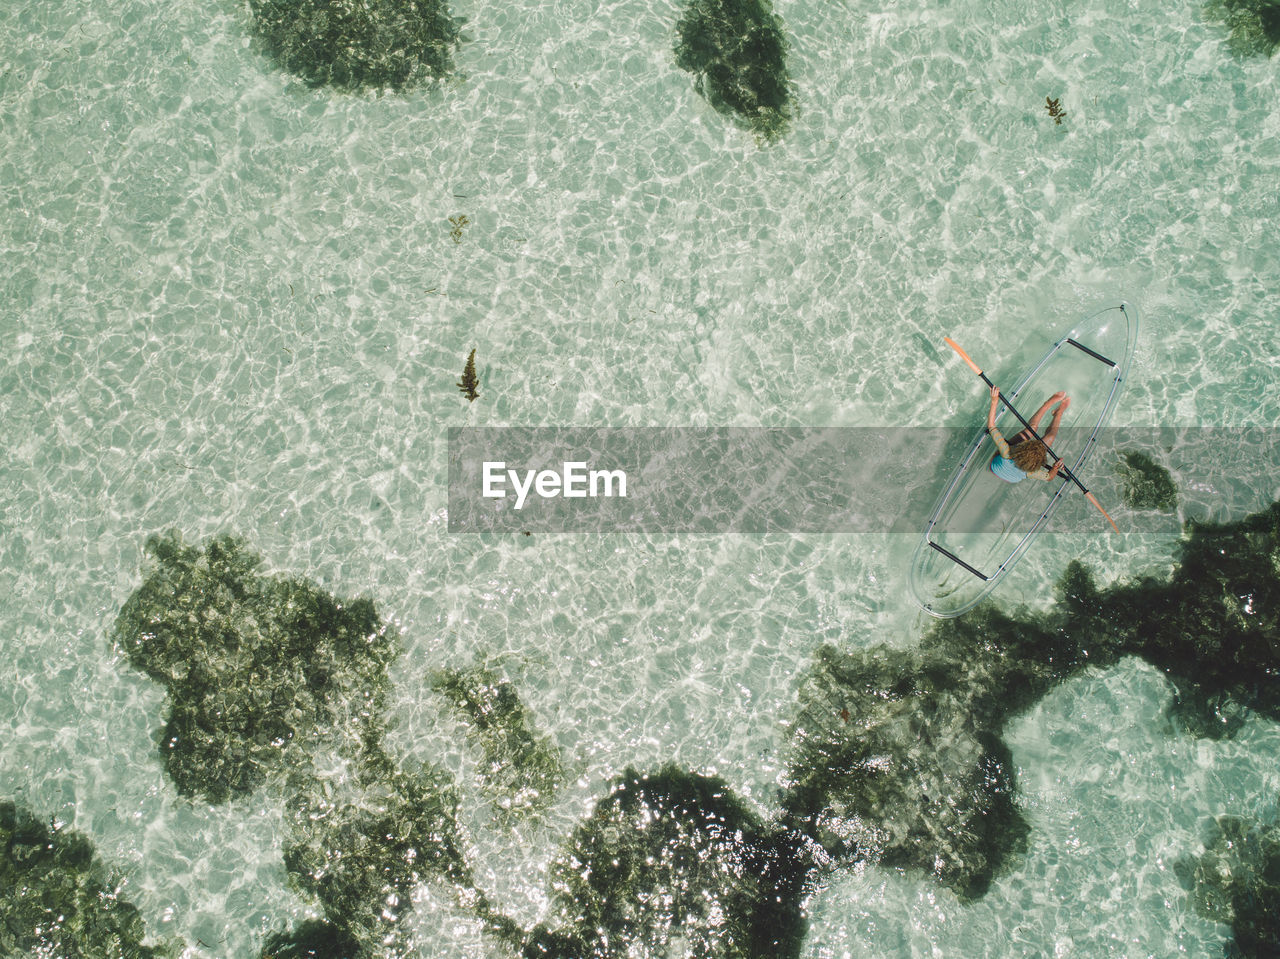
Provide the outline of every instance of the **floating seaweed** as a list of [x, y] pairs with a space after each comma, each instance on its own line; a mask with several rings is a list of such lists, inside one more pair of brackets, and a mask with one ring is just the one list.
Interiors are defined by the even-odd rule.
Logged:
[[1177, 507], [1177, 490], [1169, 471], [1140, 451], [1126, 451], [1121, 454], [1123, 462], [1116, 468], [1123, 484], [1122, 496], [1125, 504], [1132, 509], [1170, 511]]
[[719, 113], [738, 117], [765, 142], [774, 142], [784, 134], [792, 118], [793, 100], [786, 64], [786, 43], [781, 20], [773, 12], [769, 0], [691, 0], [677, 24], [676, 62], [679, 67], [695, 75], [695, 87]]
[[1205, 7], [1207, 18], [1224, 22], [1230, 30], [1226, 45], [1238, 56], [1273, 56], [1280, 47], [1280, 0], [1211, 0]]
[[125, 604], [115, 624], [113, 639], [133, 666], [167, 687], [170, 713], [160, 741], [163, 764], [180, 793], [218, 803], [255, 790], [269, 774], [307, 761], [311, 746], [328, 738], [350, 753], [377, 747], [382, 734], [382, 713], [389, 681], [385, 670], [397, 653], [397, 638], [379, 618], [370, 600], [340, 601], [307, 580], [259, 575], [260, 558], [233, 536], [213, 538], [203, 550], [185, 545], [176, 532], [147, 541], [154, 568]]
[[475, 366], [475, 348], [469, 355], [461, 379], [456, 385], [470, 403], [479, 397], [478, 390], [478, 379]]
[[555, 930], [540, 926], [530, 937], [523, 952], [528, 959], [608, 959], [623, 955], [697, 956], [701, 959], [789, 959], [798, 955], [804, 928], [801, 906], [813, 865], [799, 840], [768, 824], [746, 808], [722, 779], [693, 774], [671, 764], [645, 776], [629, 768], [575, 833], [568, 849], [553, 870], [561, 923]]
[[452, 227], [450, 235], [456, 245], [461, 242], [464, 228], [470, 224], [470, 220], [465, 214], [448, 218]]
[[1060, 98], [1050, 98], [1046, 96], [1046, 108], [1050, 117], [1054, 119], [1056, 125], [1062, 125], [1063, 119], [1067, 116], [1066, 112], [1061, 109], [1060, 102]]
[[0, 801], [0, 932], [0, 956], [54, 956], [64, 959], [158, 959], [176, 956], [184, 950], [177, 941], [151, 946], [143, 945], [144, 923], [137, 909], [121, 897], [121, 881], [99, 860], [89, 839], [77, 832], [43, 822], [26, 809], [8, 800]]
[[444, 0], [250, 0], [250, 8], [267, 52], [287, 71], [296, 74], [313, 86], [329, 85], [341, 90], [390, 89], [399, 91], [428, 77], [441, 78], [453, 71], [452, 51], [458, 43], [460, 22], [451, 18]]
[[506, 811], [519, 814], [544, 809], [565, 777], [560, 752], [549, 738], [535, 733], [532, 716], [522, 702], [514, 686], [482, 665], [466, 670], [443, 670], [434, 678], [433, 687], [447, 698], [480, 745], [485, 757], [481, 772], [497, 796], [497, 803]]

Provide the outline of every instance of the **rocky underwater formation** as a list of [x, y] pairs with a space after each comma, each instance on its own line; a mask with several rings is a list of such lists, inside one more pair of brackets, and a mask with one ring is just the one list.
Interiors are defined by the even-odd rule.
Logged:
[[1121, 493], [1124, 504], [1131, 509], [1146, 510], [1171, 511], [1176, 508], [1178, 499], [1176, 486], [1168, 470], [1141, 451], [1122, 451], [1117, 471], [1121, 481]]
[[147, 541], [153, 569], [120, 611], [112, 639], [133, 666], [167, 688], [169, 713], [160, 741], [164, 768], [182, 795], [198, 796], [214, 804], [251, 793], [270, 776], [293, 771], [326, 745], [353, 761], [378, 748], [383, 730], [388, 666], [398, 653], [397, 638], [378, 617], [370, 600], [340, 601], [305, 579], [259, 575], [260, 558], [242, 541], [228, 535], [211, 540], [203, 550], [187, 545], [173, 533]]
[[[160, 738], [161, 761], [180, 794], [216, 804], [249, 794], [272, 779], [287, 797], [284, 862], [294, 888], [321, 907], [326, 917], [272, 937], [263, 955], [359, 955], [396, 939], [413, 887], [430, 879], [442, 879], [499, 933], [508, 928], [475, 887], [463, 853], [456, 786], [444, 771], [428, 766], [410, 774], [385, 753], [387, 668], [399, 652], [399, 640], [368, 599], [341, 600], [302, 578], [261, 574], [261, 559], [236, 537], [218, 536], [200, 550], [173, 533], [147, 541], [151, 570], [118, 616], [112, 640], [133, 666], [166, 687], [170, 713]], [[322, 767], [346, 770], [340, 781], [319, 771]]]
[[311, 86], [327, 85], [345, 91], [392, 89], [398, 91], [429, 78], [442, 78], [453, 71], [453, 51], [459, 41], [459, 22], [451, 17], [444, 0], [248, 0], [256, 28], [268, 54], [287, 71], [303, 78]]
[[1280, 47], [1280, 0], [1209, 0], [1205, 7], [1206, 14], [1210, 19], [1223, 21], [1231, 30], [1226, 44], [1238, 56], [1273, 56]]
[[[404, 949], [400, 929], [417, 885], [442, 883], [496, 941], [525, 959], [607, 959], [644, 955], [787, 959], [799, 955], [805, 934], [804, 903], [830, 872], [863, 862], [929, 877], [968, 902], [983, 896], [1025, 847], [1030, 827], [1018, 809], [1015, 769], [1002, 737], [1009, 722], [1073, 675], [1136, 655], [1163, 671], [1175, 687], [1175, 717], [1191, 735], [1230, 737], [1248, 712], [1280, 720], [1280, 503], [1233, 524], [1189, 524], [1173, 574], [1099, 587], [1081, 563], [1068, 566], [1049, 612], [1035, 615], [987, 604], [958, 619], [935, 622], [914, 649], [820, 647], [802, 684], [777, 815], [764, 819], [719, 779], [673, 765], [621, 773], [562, 849], [551, 872], [549, 915], [532, 930], [509, 919], [476, 886], [458, 813], [459, 787], [439, 768], [403, 769], [383, 748], [388, 667], [400, 644], [368, 600], [341, 601], [304, 579], [261, 573], [259, 558], [235, 538], [220, 537], [197, 549], [173, 535], [151, 539], [149, 573], [120, 612], [113, 638], [134, 666], [167, 687], [169, 714], [159, 738], [161, 762], [181, 795], [217, 804], [273, 783], [285, 800], [284, 862], [292, 885], [325, 916], [276, 933], [264, 944], [263, 956], [373, 956]], [[493, 663], [437, 671], [435, 688], [477, 752], [484, 798], [497, 824], [544, 809], [565, 777], [561, 753]], [[1280, 933], [1276, 826], [1223, 818], [1214, 827], [1203, 856], [1180, 867], [1197, 911], [1233, 925], [1239, 955], [1272, 956]], [[0, 877], [41, 877], [40, 908], [72, 917], [107, 907], [124, 938], [141, 939], [137, 915], [115, 902], [87, 843], [46, 829], [11, 805], [0, 806], [0, 832], [7, 837]], [[0, 905], [0, 935], [26, 943], [43, 921], [31, 901]]]
[[[1100, 589], [1080, 562], [1070, 564], [1057, 588], [1058, 604], [1045, 616], [1011, 615], [988, 603], [962, 617], [935, 623], [917, 649], [821, 650], [802, 690], [803, 709], [795, 726], [791, 781], [782, 801], [784, 824], [818, 843], [836, 866], [863, 859], [928, 874], [966, 900], [980, 896], [1025, 844], [1029, 828], [1013, 802], [1016, 788], [1008, 750], [999, 738], [1008, 721], [1032, 706], [1055, 686], [1088, 667], [1107, 667], [1123, 656], [1139, 656], [1165, 673], [1175, 688], [1175, 716], [1193, 736], [1229, 737], [1241, 726], [1245, 710], [1280, 721], [1280, 503], [1233, 524], [1189, 524], [1179, 563], [1170, 580], [1145, 578]], [[1246, 956], [1273, 955], [1250, 945], [1280, 935], [1280, 906], [1272, 859], [1246, 872], [1230, 895], [1250, 907], [1236, 909], [1236, 943]]]
[[143, 945], [144, 925], [136, 907], [121, 897], [122, 879], [103, 864], [88, 837], [57, 824], [41, 821], [29, 810], [10, 801], [0, 801], [0, 956], [47, 956], [62, 959], [166, 959], [180, 955], [179, 943], [167, 943], [153, 947]]
[[787, 46], [781, 20], [773, 13], [769, 0], [690, 0], [677, 24], [676, 65], [695, 75], [695, 87], [719, 113], [738, 119], [766, 143], [779, 139], [789, 126], [793, 111], [793, 98], [786, 63]]
[[1233, 926], [1235, 955], [1253, 957], [1280, 957], [1280, 832], [1280, 822], [1263, 823], [1233, 816], [1219, 816], [1212, 825], [1204, 853], [1199, 858], [1187, 858], [1176, 864], [1181, 877], [1192, 892], [1194, 907], [1204, 918]]
[[703, 959], [766, 959], [798, 955], [805, 928], [800, 907], [812, 865], [799, 838], [752, 813], [720, 778], [701, 776], [670, 764], [648, 775], [629, 768], [576, 832], [554, 869], [554, 884], [557, 920], [554, 930], [541, 926], [529, 937], [522, 954], [529, 959], [603, 959], [635, 955], [699, 957]]
[[493, 803], [507, 814], [518, 816], [542, 810], [552, 800], [565, 775], [560, 752], [549, 737], [539, 734], [515, 687], [484, 664], [464, 670], [448, 669], [439, 671], [433, 680], [433, 688], [444, 695], [483, 752], [485, 761], [480, 769]]

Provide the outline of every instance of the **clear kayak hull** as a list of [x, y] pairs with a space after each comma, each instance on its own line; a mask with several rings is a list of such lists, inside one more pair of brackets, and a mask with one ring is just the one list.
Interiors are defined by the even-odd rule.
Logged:
[[[915, 601], [930, 615], [948, 619], [971, 609], [991, 593], [1046, 526], [1062, 498], [1082, 492], [1064, 473], [1050, 483], [1030, 479], [1013, 485], [995, 476], [988, 467], [997, 449], [984, 430], [978, 430], [934, 508], [912, 558], [908, 585]], [[1028, 418], [1050, 394], [1063, 389], [1072, 399], [1053, 449], [1087, 488], [1088, 480], [1081, 472], [1095, 446], [1098, 434], [1111, 418], [1131, 363], [1138, 330], [1138, 314], [1133, 304], [1120, 301], [1091, 314], [1062, 336], [1006, 396]], [[1023, 425], [1002, 405], [996, 425], [1006, 437], [1013, 437]]]

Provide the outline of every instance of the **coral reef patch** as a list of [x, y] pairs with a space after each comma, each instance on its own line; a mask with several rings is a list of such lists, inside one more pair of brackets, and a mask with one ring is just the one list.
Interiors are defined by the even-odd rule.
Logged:
[[369, 954], [358, 942], [341, 928], [322, 920], [308, 920], [291, 930], [275, 934], [268, 939], [260, 954], [261, 959], [362, 959]]
[[874, 649], [844, 652], [828, 646], [821, 648], [801, 689], [802, 708], [795, 723], [788, 789], [783, 798], [783, 823], [819, 843], [836, 866], [864, 860], [925, 872], [966, 900], [977, 899], [1024, 846], [1030, 828], [1015, 805], [1015, 779], [1010, 752], [999, 737], [1009, 713], [1031, 703], [1078, 664], [1079, 652], [1039, 627], [1013, 620], [992, 607], [981, 607], [968, 616], [936, 625], [919, 650]]
[[695, 76], [695, 87], [719, 113], [738, 118], [764, 142], [774, 142], [786, 132], [793, 114], [793, 97], [786, 65], [787, 44], [780, 19], [773, 12], [769, 0], [690, 0], [677, 24], [676, 64]]
[[459, 23], [450, 16], [445, 0], [249, 0], [257, 31], [269, 55], [289, 72], [299, 76], [312, 86], [327, 85], [344, 91], [392, 89], [398, 91], [424, 79], [443, 77], [453, 71], [453, 51], [459, 40]]
[[545, 808], [564, 779], [564, 770], [560, 752], [549, 738], [536, 732], [532, 716], [522, 702], [515, 687], [487, 667], [481, 665], [465, 670], [442, 670], [434, 677], [433, 688], [445, 696], [458, 716], [466, 723], [472, 739], [479, 743], [484, 755], [481, 773], [493, 794], [495, 804], [508, 813], [521, 814]]
[[1280, 47], [1280, 0], [1211, 0], [1205, 7], [1206, 16], [1210, 19], [1224, 22], [1230, 31], [1227, 41], [1228, 46], [1237, 56], [1273, 56]]
[[1279, 503], [1239, 521], [1220, 524], [1189, 521], [1178, 564], [1167, 582], [1149, 577], [1103, 589], [1097, 588], [1081, 563], [1070, 565], [1060, 586], [1062, 630], [1093, 636], [1096, 642], [1142, 658], [1164, 672], [1176, 689], [1174, 713], [1194, 735], [1217, 737], [1233, 735], [1249, 710], [1274, 720], [1280, 719], [1280, 545], [1280, 507]]
[[634, 955], [659, 955], [705, 959], [787, 959], [798, 955], [804, 928], [801, 905], [812, 866], [804, 845], [747, 809], [722, 779], [690, 773], [671, 763], [648, 775], [629, 768], [576, 832], [553, 873], [560, 921], [556, 928], [539, 927], [530, 937], [523, 954], [530, 959], [611, 959]]
[[1273, 959], [1280, 954], [1280, 825], [1262, 823], [1232, 816], [1217, 817], [1206, 842], [1206, 851], [1197, 859], [1180, 861], [1177, 866], [1180, 877], [1191, 890], [1196, 911], [1208, 920], [1233, 925], [1235, 955], [1250, 959]]
[[[273, 937], [263, 955], [363, 956], [394, 945], [416, 884], [442, 880], [493, 937], [532, 959], [612, 959], [633, 954], [757, 959], [797, 957], [805, 931], [803, 903], [827, 870], [866, 861], [930, 876], [966, 902], [980, 898], [1022, 853], [1030, 828], [1017, 807], [1015, 769], [1002, 737], [1009, 721], [1080, 671], [1137, 655], [1164, 672], [1175, 687], [1177, 715], [1194, 735], [1231, 736], [1249, 713], [1280, 719], [1280, 503], [1233, 523], [1189, 523], [1172, 574], [1100, 586], [1081, 562], [1069, 563], [1048, 612], [1007, 611], [988, 603], [959, 618], [934, 623], [915, 648], [819, 649], [802, 685], [778, 816], [769, 820], [748, 807], [723, 780], [667, 765], [646, 774], [628, 768], [575, 831], [552, 868], [552, 909], [546, 921], [528, 932], [503, 915], [474, 884], [457, 821], [458, 794], [448, 776], [429, 767], [410, 775], [382, 751], [382, 692], [395, 644], [369, 603], [341, 603], [306, 582], [262, 575], [240, 541], [220, 537], [199, 551], [170, 536], [148, 542], [156, 565], [122, 611], [114, 638], [133, 664], [167, 685], [172, 703], [185, 703], [201, 746], [186, 758], [181, 741], [163, 744], [179, 788], [220, 802], [283, 768], [288, 786], [286, 864], [295, 887], [321, 906], [325, 919]], [[536, 808], [564, 778], [560, 753], [535, 727], [514, 686], [489, 665], [437, 672], [434, 682], [485, 754], [485, 774], [517, 809]], [[1276, 830], [1223, 818], [1193, 881], [1203, 908], [1232, 921], [1241, 955], [1268, 955], [1274, 941]], [[343, 776], [319, 777], [304, 741], [342, 760]]]
[[154, 563], [143, 584], [129, 597], [116, 621], [112, 640], [134, 666], [167, 688], [170, 711], [160, 744], [164, 767], [180, 793], [218, 803], [255, 790], [270, 773], [303, 763], [322, 740], [354, 759], [380, 743], [388, 666], [398, 652], [398, 643], [369, 600], [341, 601], [304, 579], [259, 575], [260, 558], [235, 537], [219, 536], [200, 549], [186, 545], [176, 533], [149, 538], [146, 548]]
[[330, 926], [347, 941], [364, 944], [385, 943], [395, 936], [398, 923], [410, 907], [413, 887], [430, 877], [443, 878], [460, 888], [471, 888], [471, 876], [463, 855], [456, 818], [458, 798], [452, 783], [443, 774], [429, 769], [414, 777], [390, 766], [353, 784], [318, 783], [296, 791], [286, 810], [292, 837], [285, 843], [284, 862], [292, 882], [303, 894], [319, 903]]
[[63, 959], [164, 959], [181, 954], [180, 944], [173, 942], [152, 946], [144, 945], [145, 927], [137, 908], [121, 897], [121, 881], [97, 858], [92, 842], [82, 834], [40, 820], [25, 808], [7, 800], [0, 802], [0, 956], [48, 956]]
[[1190, 523], [1177, 568], [1169, 581], [1146, 578], [1100, 590], [1082, 563], [1070, 563], [1057, 588], [1058, 604], [1042, 617], [1008, 615], [989, 603], [962, 617], [935, 623], [915, 650], [879, 648], [846, 652], [823, 646], [801, 690], [801, 711], [794, 725], [792, 769], [782, 802], [784, 824], [818, 842], [837, 865], [866, 859], [928, 873], [967, 901], [982, 895], [1026, 841], [1027, 827], [1014, 802], [1016, 785], [1008, 751], [999, 738], [1009, 719], [1032, 706], [1051, 689], [1087, 666], [1106, 667], [1126, 655], [1140, 657], [1163, 671], [1176, 689], [1175, 712], [1190, 734], [1229, 737], [1251, 710], [1276, 720], [1280, 711], [1280, 503], [1227, 525]]

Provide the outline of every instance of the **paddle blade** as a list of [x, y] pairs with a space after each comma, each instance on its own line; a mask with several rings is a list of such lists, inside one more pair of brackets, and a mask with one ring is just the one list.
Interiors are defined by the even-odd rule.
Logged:
[[1089, 500], [1102, 514], [1108, 521], [1116, 532], [1120, 532], [1114, 521], [1100, 504], [1092, 493], [1086, 491], [1086, 496]]
[[951, 347], [970, 368], [976, 374], [982, 376], [982, 371], [960, 347], [950, 337], [944, 337], [944, 342]]

